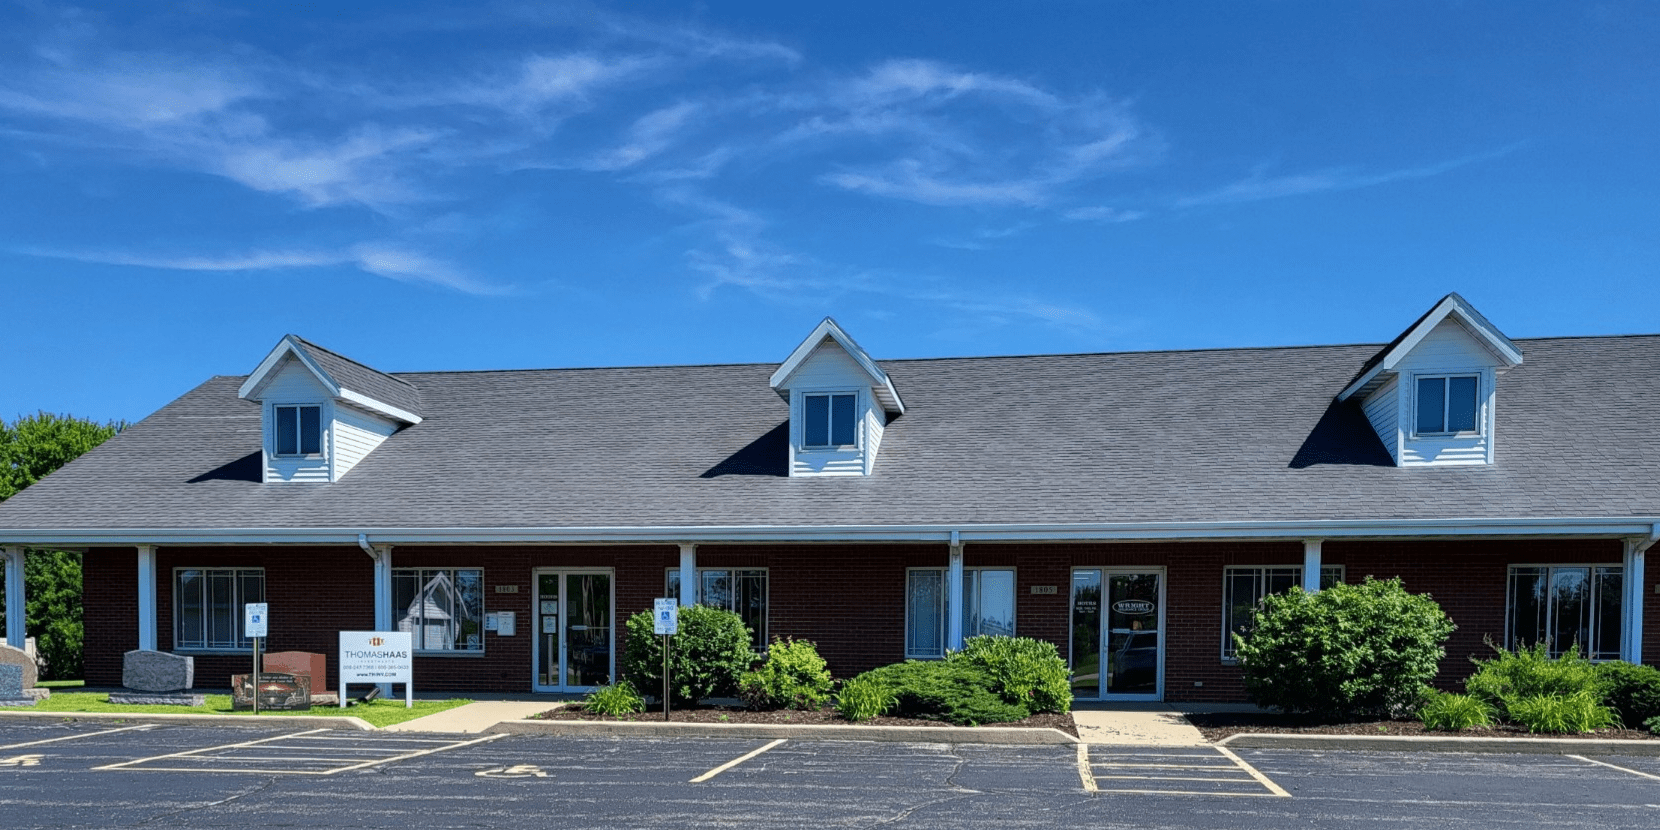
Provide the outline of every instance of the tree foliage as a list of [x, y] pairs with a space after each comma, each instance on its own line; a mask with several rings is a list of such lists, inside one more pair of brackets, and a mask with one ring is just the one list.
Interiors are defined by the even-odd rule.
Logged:
[[[25, 633], [35, 639], [44, 679], [79, 678], [82, 672], [83, 625], [82, 620], [82, 566], [80, 553], [30, 549], [25, 555]], [[0, 419], [0, 502], [8, 498], [117, 434], [125, 425], [120, 423], [101, 423], [43, 412], [19, 418], [10, 424]], [[4, 592], [0, 590], [0, 615], [5, 612]]]

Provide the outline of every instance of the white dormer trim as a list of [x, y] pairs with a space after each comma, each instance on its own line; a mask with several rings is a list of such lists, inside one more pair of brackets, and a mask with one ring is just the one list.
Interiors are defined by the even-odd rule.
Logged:
[[1395, 342], [1372, 367], [1339, 393], [1337, 400], [1342, 401], [1371, 388], [1386, 373], [1394, 372], [1398, 364], [1404, 359], [1443, 321], [1449, 317], [1454, 317], [1484, 346], [1491, 351], [1502, 369], [1512, 368], [1523, 363], [1523, 355], [1518, 347], [1456, 292], [1445, 297]]
[[872, 394], [887, 412], [897, 415], [904, 413], [904, 406], [889, 377], [861, 347], [831, 317], [826, 317], [796, 348], [772, 375], [769, 382], [772, 388], [783, 395], [789, 391], [791, 377], [826, 338], [834, 340], [870, 378]]
[[254, 399], [261, 388], [282, 365], [284, 358], [291, 356], [307, 369], [332, 397], [344, 400], [375, 413], [413, 425], [421, 422], [422, 418], [418, 415], [343, 386], [313, 360], [300, 345], [296, 335], [285, 335], [272, 351], [248, 377], [238, 390], [239, 398]]

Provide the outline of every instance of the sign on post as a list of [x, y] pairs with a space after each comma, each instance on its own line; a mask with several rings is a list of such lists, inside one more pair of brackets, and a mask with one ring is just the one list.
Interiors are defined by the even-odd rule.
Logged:
[[675, 599], [669, 598], [656, 598], [654, 602], [654, 633], [660, 635], [668, 635], [677, 634], [678, 620], [678, 605]]
[[346, 686], [350, 683], [386, 684], [403, 682], [406, 692], [406, 708], [412, 708], [412, 632], [341, 631], [339, 637], [340, 707], [345, 708], [347, 701]]
[[247, 603], [244, 605], [245, 615], [244, 632], [245, 636], [263, 638], [268, 636], [268, 603]]

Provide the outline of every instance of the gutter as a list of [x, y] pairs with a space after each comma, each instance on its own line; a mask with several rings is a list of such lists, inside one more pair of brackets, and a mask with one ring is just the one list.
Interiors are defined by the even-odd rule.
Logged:
[[1525, 519], [1487, 518], [1196, 522], [1024, 524], [956, 524], [796, 526], [792, 525], [537, 527], [502, 528], [390, 527], [364, 530], [335, 528], [147, 528], [0, 530], [0, 544], [78, 547], [199, 544], [308, 544], [357, 545], [373, 555], [368, 539], [371, 532], [381, 545], [511, 543], [565, 544], [632, 543], [936, 542], [945, 543], [1041, 541], [1110, 542], [1193, 541], [1300, 541], [1310, 538], [1335, 539], [1480, 538], [1643, 537], [1642, 551], [1660, 541], [1660, 517], [1548, 517]]
[[1637, 544], [1634, 549], [1634, 553], [1639, 554], [1645, 553], [1658, 542], [1660, 542], [1660, 522], [1656, 522], [1651, 526], [1649, 534], [1645, 540]]

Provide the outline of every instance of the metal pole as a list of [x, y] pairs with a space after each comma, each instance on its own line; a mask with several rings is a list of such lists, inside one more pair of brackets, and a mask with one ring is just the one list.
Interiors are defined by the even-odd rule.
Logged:
[[257, 716], [259, 712], [259, 703], [258, 699], [260, 666], [260, 637], [253, 638], [253, 671], [250, 688], [253, 714]]
[[663, 701], [664, 721], [668, 723], [670, 714], [670, 662], [669, 653], [670, 635], [664, 633], [663, 638], [664, 668], [663, 674], [664, 678]]

